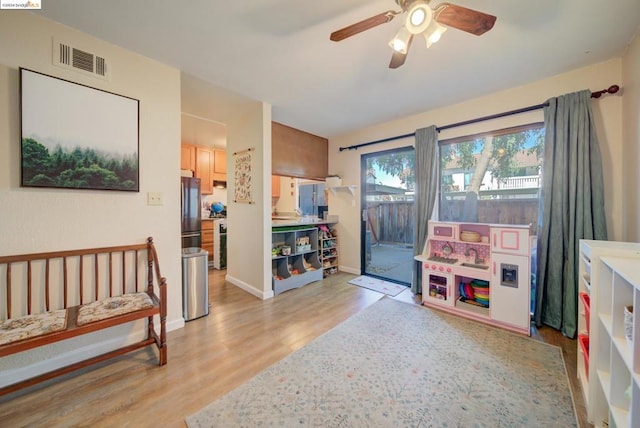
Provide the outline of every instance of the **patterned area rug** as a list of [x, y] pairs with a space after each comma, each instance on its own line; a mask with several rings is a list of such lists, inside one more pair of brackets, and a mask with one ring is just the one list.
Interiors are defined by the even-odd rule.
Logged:
[[365, 288], [392, 296], [396, 296], [401, 292], [408, 289], [407, 287], [397, 284], [379, 279], [371, 277], [365, 276], [359, 276], [349, 281], [350, 284], [356, 285]]
[[189, 427], [432, 427], [577, 427], [572, 398], [560, 348], [440, 312], [385, 297], [259, 374], [247, 382], [186, 419]]

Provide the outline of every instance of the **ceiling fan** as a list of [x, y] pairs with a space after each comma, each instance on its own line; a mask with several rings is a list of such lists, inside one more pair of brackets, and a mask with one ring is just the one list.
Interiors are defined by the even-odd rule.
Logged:
[[455, 28], [479, 36], [490, 30], [493, 26], [497, 18], [494, 16], [460, 6], [448, 3], [442, 3], [432, 8], [428, 4], [430, 0], [394, 0], [402, 10], [398, 11], [389, 10], [331, 33], [330, 40], [337, 42], [374, 27], [389, 22], [397, 15], [407, 13], [407, 19], [396, 35], [389, 43], [393, 50], [393, 54], [389, 67], [393, 69], [397, 68], [404, 64], [408, 50], [414, 36], [423, 35], [428, 47], [437, 41], [447, 28], [445, 26]]

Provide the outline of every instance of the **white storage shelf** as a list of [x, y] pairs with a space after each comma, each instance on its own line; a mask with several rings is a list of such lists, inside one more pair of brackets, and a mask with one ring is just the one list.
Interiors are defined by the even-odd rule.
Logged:
[[597, 426], [604, 426], [606, 421], [610, 427], [640, 427], [640, 318], [634, 314], [632, 322], [632, 340], [628, 340], [625, 335], [625, 306], [640, 307], [640, 272], [638, 268], [639, 258], [630, 258], [605, 256], [600, 259], [597, 300], [598, 300], [598, 342], [590, 344], [597, 347], [597, 361], [590, 360], [590, 364], [594, 364], [599, 381], [593, 399], [593, 423]]
[[[288, 290], [300, 287], [312, 282], [321, 280], [323, 275], [318, 253], [318, 229], [314, 227], [305, 227], [301, 228], [272, 228], [272, 249], [277, 250], [272, 255], [272, 287], [276, 295]], [[282, 248], [288, 248], [289, 254], [283, 254]], [[308, 243], [301, 244], [301, 239]]]
[[[602, 261], [606, 259], [621, 258], [631, 258], [637, 264], [640, 260], [640, 244], [623, 242], [607, 241], [581, 240], [578, 278], [579, 292], [587, 298], [578, 298], [578, 342], [577, 369], [578, 379], [583, 392], [588, 420], [597, 427], [604, 426], [606, 421], [611, 426], [628, 426], [629, 401], [622, 394], [629, 386], [632, 372], [630, 368], [639, 363], [634, 361], [634, 353], [628, 345], [624, 335], [624, 306], [633, 305], [639, 308], [640, 298], [632, 285], [622, 286], [621, 278], [616, 279], [616, 269]], [[581, 342], [586, 340], [588, 344], [588, 356], [582, 351]], [[627, 379], [627, 385], [620, 390], [620, 379]], [[640, 397], [640, 391], [634, 382], [635, 397]]]
[[355, 185], [348, 185], [346, 186], [329, 186], [328, 188], [331, 193], [335, 195], [336, 193], [341, 192], [345, 192], [350, 194], [355, 197], [357, 186]]

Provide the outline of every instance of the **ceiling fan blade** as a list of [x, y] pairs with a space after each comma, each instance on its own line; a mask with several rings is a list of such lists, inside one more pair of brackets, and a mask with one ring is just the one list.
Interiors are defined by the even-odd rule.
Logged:
[[407, 43], [407, 53], [404, 54], [400, 52], [394, 50], [393, 53], [389, 66], [389, 68], [393, 69], [397, 69], [405, 63], [406, 57], [413, 38], [412, 34]]
[[406, 55], [396, 51], [394, 51], [389, 65], [389, 68], [394, 69], [398, 68], [403, 65], [406, 59]]
[[479, 36], [492, 29], [497, 18], [494, 16], [470, 9], [448, 3], [440, 3], [434, 10], [435, 19], [438, 23], [464, 31]]
[[377, 26], [391, 21], [395, 16], [402, 12], [395, 12], [390, 10], [364, 20], [331, 33], [330, 40], [337, 42], [359, 33]]

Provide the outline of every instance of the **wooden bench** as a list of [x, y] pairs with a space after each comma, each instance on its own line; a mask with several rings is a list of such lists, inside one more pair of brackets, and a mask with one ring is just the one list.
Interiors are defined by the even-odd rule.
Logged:
[[[167, 363], [166, 326], [166, 300], [167, 292], [166, 279], [161, 276], [156, 252], [152, 238], [148, 238], [146, 243], [142, 244], [0, 257], [0, 358], [60, 341], [137, 320], [146, 318], [146, 332], [142, 340], [103, 354], [0, 388], [0, 396], [139, 348], [155, 344], [159, 352], [159, 366]], [[160, 328], [159, 334], [155, 331], [154, 316], [159, 316]]]

